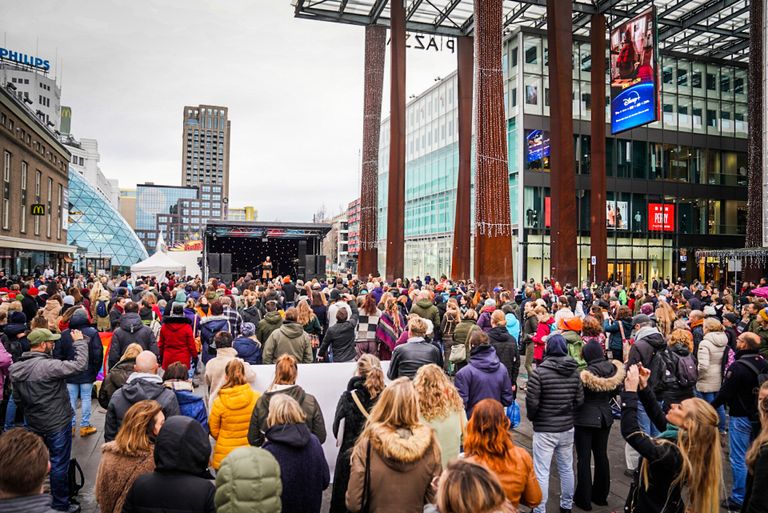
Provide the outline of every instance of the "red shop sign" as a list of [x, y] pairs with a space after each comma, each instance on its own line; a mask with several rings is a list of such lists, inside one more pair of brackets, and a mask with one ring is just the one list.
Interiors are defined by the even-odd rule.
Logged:
[[674, 204], [668, 204], [648, 203], [648, 231], [658, 231], [673, 232], [674, 230], [675, 216], [675, 208]]

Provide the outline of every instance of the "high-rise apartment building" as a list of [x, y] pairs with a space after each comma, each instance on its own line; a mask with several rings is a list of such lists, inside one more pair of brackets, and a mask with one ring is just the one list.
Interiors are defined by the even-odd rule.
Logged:
[[202, 200], [212, 200], [220, 212], [219, 218], [225, 218], [229, 194], [229, 168], [230, 124], [227, 107], [207, 105], [185, 106], [183, 115], [182, 166], [182, 184], [186, 186], [194, 186], [199, 188], [204, 185], [210, 185], [212, 192], [200, 195]]

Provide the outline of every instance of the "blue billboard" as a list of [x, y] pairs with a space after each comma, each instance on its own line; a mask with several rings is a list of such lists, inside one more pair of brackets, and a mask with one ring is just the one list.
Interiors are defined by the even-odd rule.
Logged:
[[611, 88], [611, 133], [615, 134], [656, 121], [659, 117], [659, 90], [656, 36], [656, 7], [652, 7], [645, 12], [613, 29], [610, 36]]

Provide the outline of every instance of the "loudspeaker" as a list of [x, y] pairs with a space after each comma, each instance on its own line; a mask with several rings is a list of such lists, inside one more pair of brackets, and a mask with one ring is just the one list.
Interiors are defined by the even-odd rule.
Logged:
[[220, 253], [208, 253], [207, 256], [208, 271], [209, 275], [219, 274], [220, 270]]
[[316, 265], [315, 274], [316, 276], [325, 277], [326, 273], [326, 255], [317, 255], [316, 258]]
[[232, 270], [231, 265], [232, 256], [231, 253], [221, 253], [220, 273], [225, 274], [231, 274]]
[[310, 276], [314, 277], [316, 273], [316, 255], [306, 255], [304, 259], [307, 278], [308, 280]]
[[298, 258], [300, 263], [304, 262], [306, 257], [307, 257], [307, 241], [305, 240], [300, 240], [298, 244]]

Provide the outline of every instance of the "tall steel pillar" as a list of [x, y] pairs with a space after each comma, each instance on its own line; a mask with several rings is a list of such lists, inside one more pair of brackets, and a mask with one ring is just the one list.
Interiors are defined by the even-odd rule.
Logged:
[[391, 20], [391, 75], [390, 108], [390, 144], [388, 190], [386, 270], [386, 278], [390, 280], [403, 277], [404, 271], [404, 209], [405, 187], [405, 146], [406, 126], [405, 111], [406, 93], [405, 89], [406, 63], [406, 31], [405, 0], [390, 0]]
[[[763, 225], [767, 221], [763, 216], [763, 180], [764, 176], [763, 161], [763, 133], [764, 99], [763, 95], [764, 51], [763, 43], [764, 9], [764, 1], [753, 0], [750, 5], [749, 35], [750, 39], [748, 73], [748, 116], [747, 153], [748, 184], [747, 203], [748, 210], [745, 247], [761, 247], [763, 243]], [[753, 259], [744, 270], [744, 279], [757, 281], [766, 270]]]
[[470, 278], [471, 206], [471, 152], [473, 92], [474, 42], [472, 37], [459, 37], [457, 46], [458, 94], [458, 140], [459, 162], [456, 201], [452, 259], [451, 274], [452, 279], [461, 280]]
[[606, 20], [603, 14], [596, 13], [592, 15], [591, 22], [591, 99], [592, 103], [591, 116], [591, 155], [590, 178], [591, 185], [590, 198], [590, 226], [591, 256], [595, 257], [596, 262], [588, 279], [600, 281], [607, 280], [607, 249], [606, 206], [606, 122], [605, 118], [606, 78]]
[[365, 28], [364, 116], [363, 123], [361, 198], [360, 236], [358, 270], [358, 275], [362, 277], [378, 274], [377, 229], [378, 170], [381, 113], [386, 43], [386, 27], [370, 25]]
[[490, 289], [499, 283], [512, 288], [513, 280], [508, 156], [506, 138], [506, 119], [504, 107], [503, 79], [501, 66], [502, 58], [502, 0], [474, 0], [476, 77], [476, 91], [475, 114], [476, 124], [475, 235], [475, 279], [477, 283]]
[[563, 285], [567, 282], [576, 284], [578, 277], [577, 224], [572, 106], [573, 83], [572, 72], [573, 61], [572, 18], [572, 1], [547, 0], [547, 34], [549, 54], [550, 117], [551, 165], [550, 181], [551, 195], [551, 226], [550, 233], [551, 279], [560, 281]]

